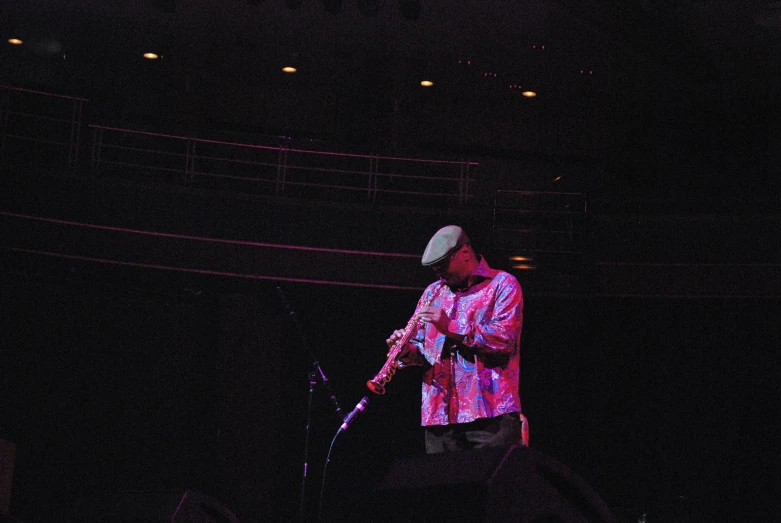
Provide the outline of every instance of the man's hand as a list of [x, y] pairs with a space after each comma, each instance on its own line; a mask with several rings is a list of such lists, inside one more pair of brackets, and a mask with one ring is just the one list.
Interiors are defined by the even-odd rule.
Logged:
[[421, 321], [432, 324], [438, 331], [449, 337], [453, 334], [448, 330], [448, 326], [450, 319], [442, 308], [433, 306], [428, 306], [420, 309], [417, 314], [417, 318]]
[[[397, 361], [401, 364], [400, 367], [416, 364], [417, 357], [419, 353], [417, 346], [411, 343], [407, 343], [405, 347], [402, 348], [397, 357]], [[397, 341], [403, 337], [405, 330], [399, 329], [393, 332], [386, 342], [386, 343], [390, 349]]]
[[386, 343], [390, 349], [402, 336], [403, 336], [405, 331], [402, 329], [396, 329], [386, 341]]

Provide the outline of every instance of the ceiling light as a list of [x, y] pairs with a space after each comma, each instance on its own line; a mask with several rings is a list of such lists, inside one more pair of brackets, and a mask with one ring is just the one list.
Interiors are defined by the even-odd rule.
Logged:
[[286, 73], [293, 73], [297, 72], [297, 69], [295, 67], [291, 66], [286, 66], [282, 68], [282, 71]]
[[531, 261], [534, 259], [533, 258], [525, 256], [513, 256], [508, 259], [511, 261]]
[[151, 60], [158, 59], [159, 57], [157, 54], [149, 52], [145, 53], [144, 53], [143, 57]]
[[430, 87], [434, 85], [434, 84], [432, 81], [428, 80], [424, 80], [420, 82], [420, 85], [426, 87]]
[[11, 38], [7, 41], [11, 44], [16, 45], [22, 45], [23, 43], [24, 42], [20, 39], [15, 38]]
[[526, 97], [532, 98], [537, 96], [537, 93], [533, 91], [524, 91], [523, 90], [522, 95]]

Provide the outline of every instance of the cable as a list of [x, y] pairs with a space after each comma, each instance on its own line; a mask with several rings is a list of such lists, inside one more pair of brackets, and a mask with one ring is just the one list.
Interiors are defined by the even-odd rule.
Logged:
[[321, 522], [322, 507], [324, 496], [327, 466], [330, 461], [330, 456], [336, 440], [340, 433], [347, 429], [353, 421], [365, 408], [369, 401], [369, 396], [364, 396], [350, 413], [344, 418], [344, 422], [337, 431], [330, 444], [323, 469], [322, 480], [320, 495], [318, 506], [318, 511], [317, 522]]
[[336, 439], [343, 430], [341, 426], [337, 431], [331, 442], [326, 458], [323, 469], [322, 476], [321, 489], [319, 498], [317, 518], [318, 523], [321, 521], [322, 510], [324, 495], [326, 480], [326, 474], [328, 463], [330, 462], [330, 458]]

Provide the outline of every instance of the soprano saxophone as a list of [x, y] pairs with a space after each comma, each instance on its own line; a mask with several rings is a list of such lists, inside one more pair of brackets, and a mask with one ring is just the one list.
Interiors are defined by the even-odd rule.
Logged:
[[[419, 322], [414, 314], [407, 324], [402, 335], [394, 344], [390, 349], [386, 362], [374, 378], [367, 382], [367, 386], [374, 394], [385, 394], [385, 386], [391, 379], [399, 367], [398, 356], [415, 333]], [[421, 303], [416, 311], [431, 304], [438, 295], [444, 285], [444, 280], [439, 280], [431, 295], [428, 299]]]

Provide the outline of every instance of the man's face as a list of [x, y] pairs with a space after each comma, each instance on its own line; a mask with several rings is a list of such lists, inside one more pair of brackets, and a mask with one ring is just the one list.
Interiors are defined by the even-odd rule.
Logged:
[[463, 246], [450, 254], [443, 260], [436, 264], [432, 265], [432, 268], [439, 278], [444, 280], [447, 285], [452, 286], [462, 284], [468, 276], [466, 273], [466, 264], [463, 259], [462, 252], [464, 248]]

